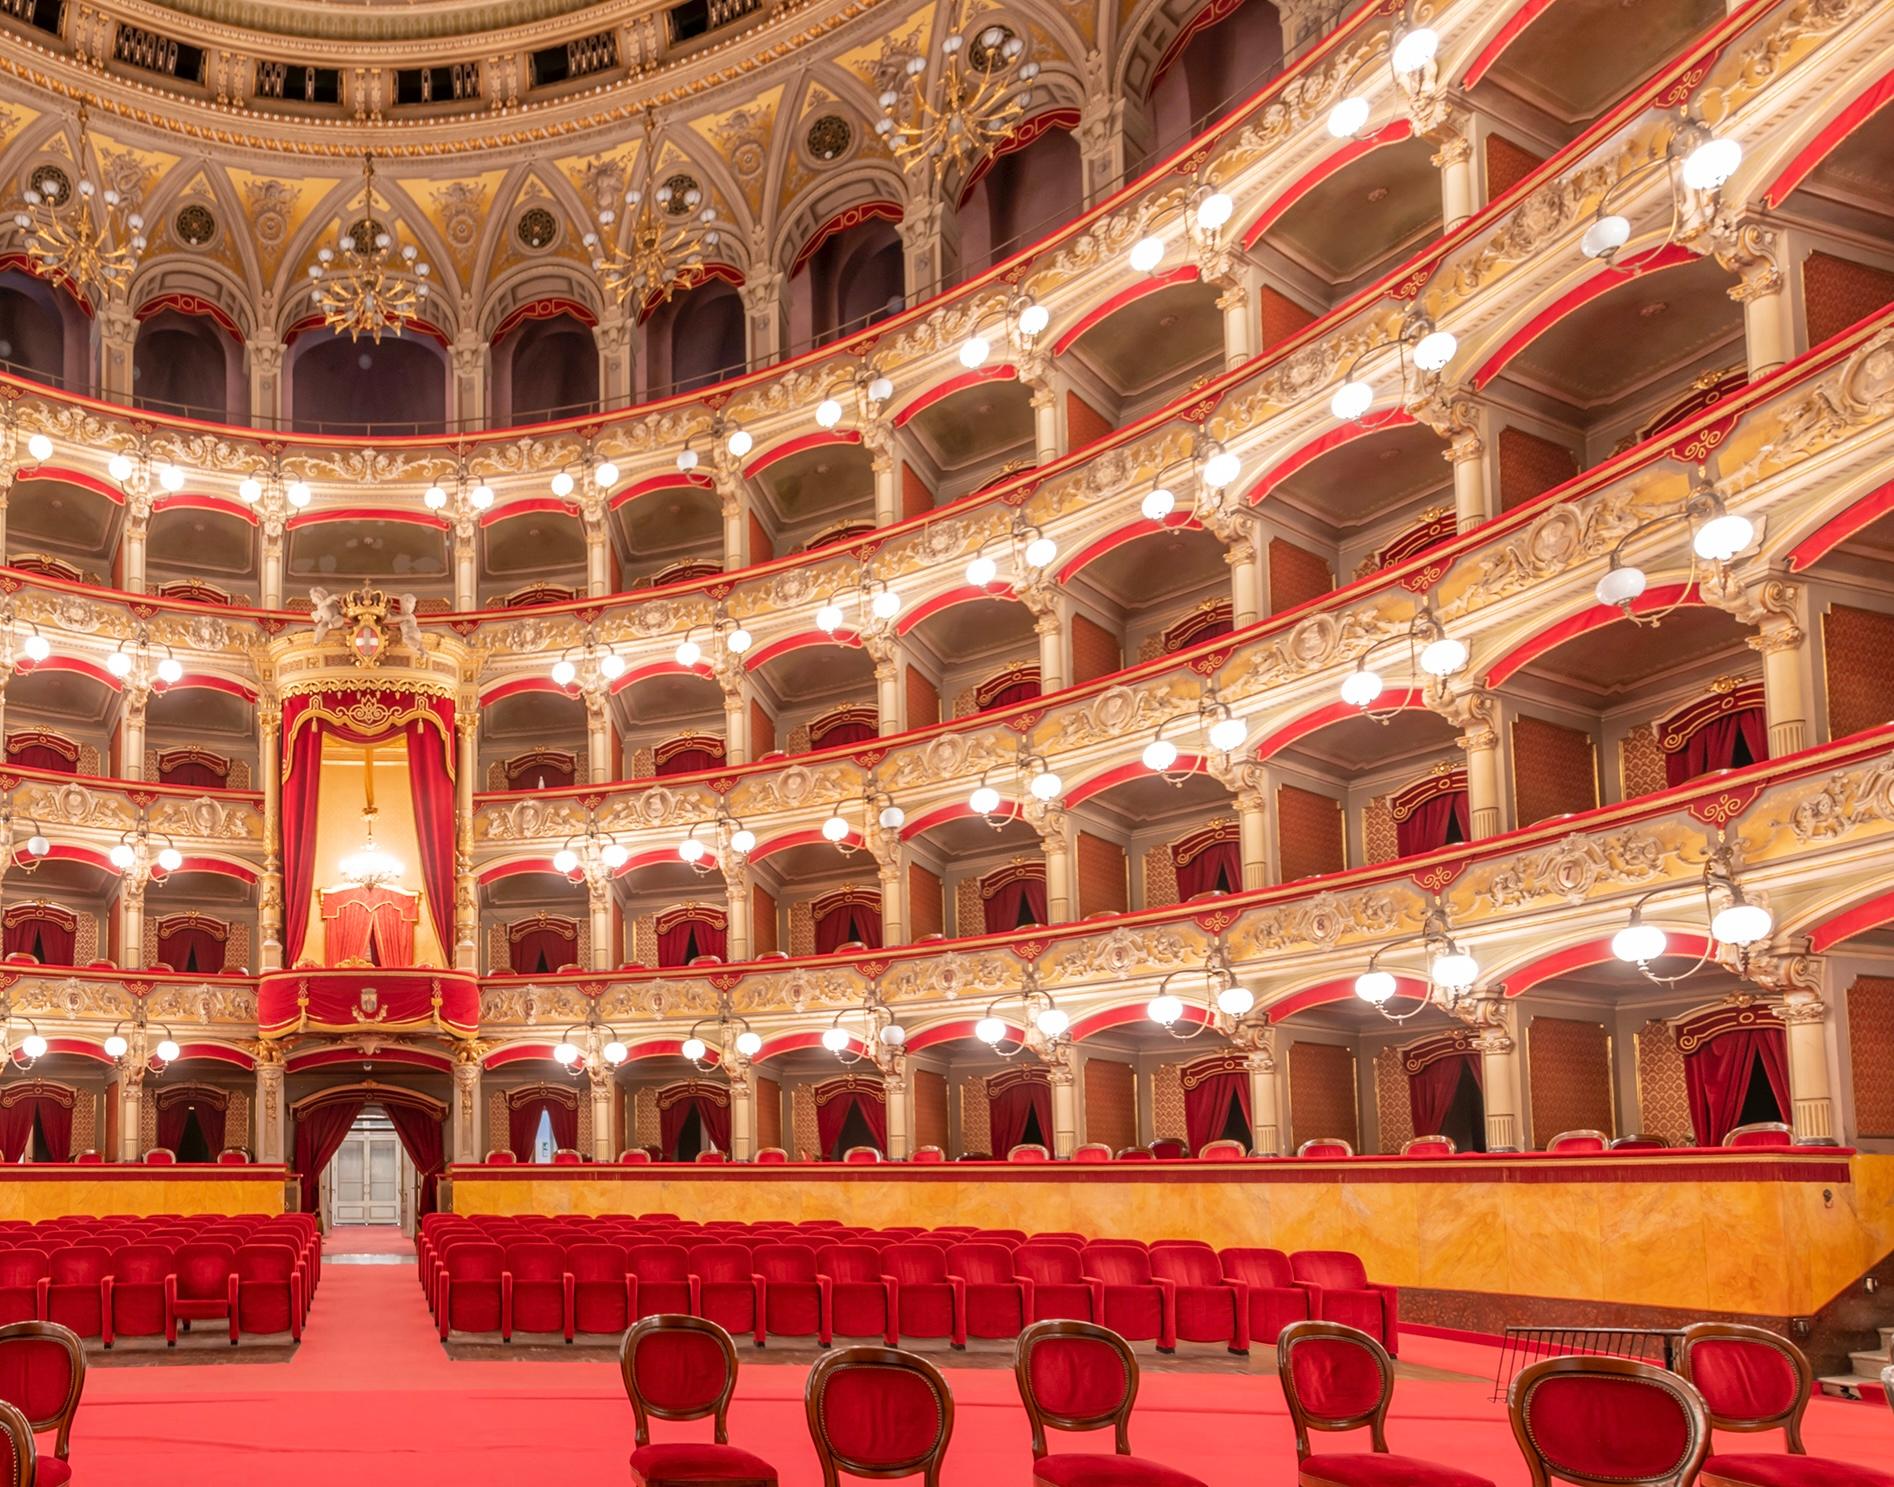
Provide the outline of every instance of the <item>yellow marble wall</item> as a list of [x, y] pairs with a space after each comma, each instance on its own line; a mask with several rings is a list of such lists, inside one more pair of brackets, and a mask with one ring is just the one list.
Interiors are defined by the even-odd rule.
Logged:
[[934, 1222], [951, 1213], [954, 1223], [1157, 1238], [1195, 1236], [1216, 1245], [1267, 1245], [1287, 1250], [1341, 1248], [1360, 1253], [1374, 1279], [1399, 1285], [1782, 1316], [1813, 1312], [1894, 1248], [1894, 1155], [1857, 1155], [1849, 1160], [1853, 1181], [1743, 1181], [1529, 1182], [1388, 1181], [1396, 1167], [1362, 1163], [1330, 1182], [1191, 1180], [1183, 1176], [1092, 1182], [1061, 1175], [993, 1180], [948, 1171], [867, 1183], [804, 1169], [790, 1182], [660, 1175], [621, 1181], [575, 1171], [510, 1180], [460, 1168], [454, 1184], [453, 1207], [461, 1213], [674, 1212], [705, 1220], [833, 1218], [867, 1227]]
[[0, 1177], [0, 1219], [33, 1221], [72, 1215], [113, 1216], [278, 1213], [284, 1208], [284, 1176], [281, 1168], [261, 1168], [256, 1175], [225, 1179], [199, 1176], [184, 1166], [177, 1177], [150, 1178], [143, 1175], [121, 1179], [99, 1175]]

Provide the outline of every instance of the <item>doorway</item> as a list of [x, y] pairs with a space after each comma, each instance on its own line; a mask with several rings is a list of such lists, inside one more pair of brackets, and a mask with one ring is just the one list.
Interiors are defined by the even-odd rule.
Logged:
[[324, 1175], [331, 1226], [402, 1226], [412, 1183], [412, 1169], [390, 1120], [378, 1109], [361, 1113]]

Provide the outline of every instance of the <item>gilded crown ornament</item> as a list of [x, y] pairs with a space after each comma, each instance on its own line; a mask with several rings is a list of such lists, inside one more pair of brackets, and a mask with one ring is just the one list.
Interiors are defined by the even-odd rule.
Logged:
[[430, 267], [411, 242], [396, 250], [394, 235], [375, 215], [376, 197], [372, 154], [364, 154], [361, 217], [340, 234], [337, 248], [322, 247], [309, 270], [313, 302], [330, 329], [355, 341], [365, 334], [378, 345], [384, 334], [398, 335], [416, 320], [429, 292]]
[[144, 220], [112, 185], [99, 186], [85, 108], [81, 103], [77, 115], [78, 139], [74, 159], [79, 175], [76, 191], [62, 170], [49, 166], [35, 171], [13, 218], [37, 271], [48, 280], [69, 283], [87, 298], [109, 298], [126, 290], [147, 245]]
[[355, 665], [365, 668], [378, 667], [390, 648], [398, 642], [419, 654], [425, 647], [415, 612], [416, 600], [413, 593], [390, 597], [377, 589], [354, 590], [339, 596], [319, 587], [310, 589], [313, 640], [319, 645], [332, 633], [342, 632]]

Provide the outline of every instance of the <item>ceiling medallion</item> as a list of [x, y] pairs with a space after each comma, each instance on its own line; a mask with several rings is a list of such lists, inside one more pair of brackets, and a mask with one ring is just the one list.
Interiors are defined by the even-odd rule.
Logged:
[[201, 204], [193, 203], [181, 208], [174, 217], [173, 230], [178, 240], [191, 247], [202, 247], [209, 243], [215, 235], [217, 226], [215, 217], [209, 209]]
[[806, 137], [806, 146], [811, 156], [821, 161], [832, 161], [844, 153], [852, 141], [852, 131], [848, 122], [839, 115], [831, 114], [819, 117], [811, 124]]
[[696, 208], [702, 198], [701, 189], [695, 179], [687, 174], [679, 173], [668, 178], [658, 192], [658, 200], [670, 216], [682, 216]]
[[655, 111], [646, 107], [638, 182], [625, 191], [626, 219], [621, 230], [617, 208], [609, 203], [598, 208], [596, 230], [588, 231], [581, 240], [590, 254], [602, 293], [621, 302], [637, 301], [642, 307], [669, 300], [678, 288], [687, 287], [701, 270], [706, 254], [717, 246], [721, 235], [712, 225], [716, 212], [703, 202], [703, 192], [692, 177], [678, 172], [652, 189], [656, 154]]
[[396, 335], [418, 318], [419, 308], [428, 295], [429, 264], [419, 259], [417, 246], [408, 243], [395, 252], [394, 235], [373, 215], [376, 204], [372, 155], [364, 154], [362, 216], [340, 237], [337, 249], [321, 248], [309, 270], [313, 301], [330, 329], [355, 341], [365, 334], [378, 344], [384, 333]]
[[97, 186], [84, 104], [77, 113], [78, 141], [74, 161], [79, 177], [76, 191], [65, 171], [48, 163], [33, 170], [14, 216], [14, 225], [25, 237], [26, 249], [42, 277], [71, 284], [84, 296], [109, 297], [127, 288], [146, 244], [143, 219], [112, 185]]
[[903, 68], [903, 80], [884, 89], [878, 97], [885, 116], [876, 123], [877, 133], [887, 140], [903, 169], [925, 164], [937, 182], [994, 153], [1013, 134], [1023, 118], [1039, 68], [1037, 62], [1022, 62], [1025, 42], [1002, 25], [987, 24], [969, 41], [962, 29], [962, 6], [956, 1], [937, 67], [931, 67], [925, 54], [909, 58]]
[[557, 219], [545, 207], [531, 207], [521, 214], [516, 225], [517, 238], [523, 246], [532, 251], [541, 251], [551, 246], [558, 236]]

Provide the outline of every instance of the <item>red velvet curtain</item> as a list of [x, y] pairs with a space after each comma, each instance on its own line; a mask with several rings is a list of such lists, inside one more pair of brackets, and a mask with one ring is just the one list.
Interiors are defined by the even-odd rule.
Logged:
[[1187, 901], [1201, 893], [1218, 890], [1236, 892], [1242, 889], [1241, 855], [1238, 843], [1234, 841], [1218, 841], [1201, 850], [1189, 862], [1175, 864], [1176, 880], [1180, 899]]
[[1049, 1081], [1021, 1079], [995, 1094], [989, 1094], [990, 1137], [994, 1156], [1003, 1157], [1026, 1138], [1029, 1117], [1036, 1117], [1040, 1134], [1050, 1146], [1053, 1126]]
[[658, 963], [661, 968], [685, 966], [697, 955], [723, 956], [727, 949], [727, 932], [702, 919], [683, 917], [658, 931]]
[[516, 1160], [523, 1162], [530, 1161], [534, 1154], [534, 1144], [541, 1112], [545, 1107], [543, 1103], [527, 1103], [509, 1106], [509, 1122], [508, 1145]]
[[[429, 728], [417, 723], [408, 726], [409, 766], [413, 813], [417, 831], [422, 885], [427, 896], [430, 917], [443, 954], [451, 965], [454, 954], [454, 893], [456, 806], [452, 760], [454, 745], [454, 715], [452, 702], [440, 698], [433, 705], [445, 728], [444, 741]], [[413, 964], [412, 948], [402, 963]]]
[[838, 747], [878, 737], [876, 728], [867, 722], [852, 719], [836, 723], [819, 731], [812, 726], [810, 744], [811, 749]]
[[313, 725], [284, 740], [280, 811], [283, 846], [284, 899], [284, 965], [293, 967], [299, 964], [306, 939], [314, 883], [321, 748], [321, 731]]
[[1013, 683], [999, 690], [980, 710], [984, 711], [1001, 709], [1038, 698], [1042, 695], [1039, 681], [1035, 679], [1025, 679]]
[[384, 1108], [410, 1160], [421, 1177], [419, 1212], [426, 1213], [435, 1211], [438, 1180], [444, 1168], [444, 1123], [441, 1117], [420, 1106], [389, 1101]]
[[35, 1116], [41, 1101], [22, 1098], [10, 1106], [0, 1107], [0, 1156], [8, 1163], [17, 1163], [25, 1153], [30, 1141]]
[[325, 958], [330, 967], [370, 960], [370, 941], [373, 928], [373, 915], [366, 891], [356, 891], [323, 895], [323, 909], [325, 925]]
[[207, 1103], [199, 1102], [195, 1108], [195, 1114], [213, 1163], [223, 1149], [226, 1130], [227, 1109], [215, 1107]]
[[379, 899], [372, 907], [372, 924], [377, 963], [384, 966], [406, 967], [414, 965], [414, 936], [419, 904], [412, 898], [383, 890]]
[[555, 1148], [577, 1148], [578, 1113], [576, 1100], [570, 1104], [548, 1100], [546, 1107], [550, 1114], [550, 1126]]
[[77, 762], [49, 745], [35, 743], [23, 745], [16, 749], [9, 748], [8, 753], [9, 762], [19, 766], [69, 774], [77, 773]]
[[157, 1146], [175, 1153], [187, 1128], [190, 1111], [188, 1104], [183, 1101], [175, 1101], [159, 1106], [156, 1111], [155, 1137]]
[[226, 942], [217, 938], [209, 930], [195, 926], [185, 926], [160, 935], [157, 942], [158, 959], [180, 972], [221, 973], [226, 962]]
[[818, 954], [830, 954], [846, 943], [855, 940], [870, 948], [879, 948], [881, 944], [881, 918], [878, 908], [870, 904], [856, 902], [839, 905], [814, 922], [815, 948]]
[[1416, 1073], [1410, 1073], [1408, 1081], [1413, 1134], [1417, 1137], [1440, 1134], [1464, 1071], [1470, 1069], [1477, 1081], [1481, 1072], [1479, 1055], [1469, 1054], [1438, 1058]]
[[301, 1178], [301, 1208], [304, 1213], [316, 1213], [319, 1209], [321, 1175], [344, 1141], [366, 1102], [358, 1097], [320, 1104], [297, 1116], [294, 1143], [294, 1169]]
[[1737, 743], [1743, 743], [1750, 763], [1768, 758], [1766, 722], [1762, 709], [1750, 708], [1711, 719], [1690, 736], [1681, 750], [1665, 755], [1667, 785], [1676, 786], [1718, 769], [1730, 768], [1737, 763]]
[[1761, 1060], [1765, 1076], [1785, 1121], [1792, 1110], [1786, 1054], [1786, 1037], [1780, 1028], [1749, 1028], [1726, 1032], [1703, 1043], [1684, 1057], [1687, 1090], [1693, 1126], [1699, 1146], [1718, 1146], [1730, 1130], [1742, 1123], [1740, 1118], [1757, 1060]]
[[679, 749], [654, 765], [655, 776], [667, 776], [715, 769], [724, 765], [724, 754], [700, 747]]
[[676, 1159], [679, 1140], [691, 1114], [697, 1113], [705, 1139], [720, 1152], [730, 1153], [731, 1112], [729, 1104], [722, 1105], [698, 1095], [678, 1100], [660, 1112], [660, 1142], [665, 1159]]
[[851, 1109], [858, 1110], [877, 1147], [886, 1153], [886, 1109], [884, 1100], [875, 1099], [860, 1091], [848, 1091], [817, 1106], [818, 1135], [824, 1157], [832, 1153], [843, 1132]]
[[508, 789], [548, 789], [569, 787], [574, 784], [574, 765], [569, 762], [562, 764], [545, 761], [529, 761], [509, 771], [507, 775]]
[[44, 1139], [49, 1161], [62, 1163], [71, 1160], [71, 1139], [75, 1107], [50, 1098], [42, 1098], [33, 1102]]
[[1184, 1091], [1186, 1110], [1186, 1140], [1192, 1152], [1223, 1136], [1232, 1104], [1239, 1109], [1246, 1123], [1250, 1117], [1249, 1079], [1246, 1073], [1228, 1072], [1203, 1079]]
[[166, 784], [200, 788], [220, 789], [226, 787], [228, 780], [227, 774], [220, 774], [207, 763], [197, 760], [187, 760], [160, 770], [160, 782]]
[[510, 964], [513, 971], [520, 974], [538, 974], [557, 971], [560, 966], [578, 962], [576, 932], [542, 924], [524, 933], [510, 945]]
[[1043, 876], [1020, 876], [1010, 880], [984, 901], [985, 930], [989, 933], [1005, 933], [1020, 927], [1023, 923], [1046, 924], [1048, 916], [1046, 886]]
[[42, 964], [73, 965], [77, 927], [68, 927], [44, 916], [22, 915], [5, 925], [3, 934], [4, 954], [29, 953], [35, 955]]
[[1397, 851], [1402, 856], [1438, 849], [1454, 840], [1463, 842], [1470, 839], [1470, 815], [1467, 792], [1460, 790], [1438, 794], [1416, 806], [1406, 818], [1396, 823]]

